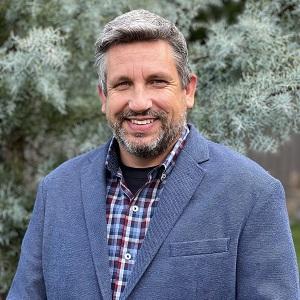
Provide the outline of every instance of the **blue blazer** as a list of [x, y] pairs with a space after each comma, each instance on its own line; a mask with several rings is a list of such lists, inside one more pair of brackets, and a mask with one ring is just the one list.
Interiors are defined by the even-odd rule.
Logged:
[[[299, 285], [297, 264], [288, 219], [283, 190], [281, 184], [254, 162], [222, 146], [206, 140], [192, 127], [185, 147], [178, 158], [175, 166], [166, 183], [143, 244], [139, 252], [130, 278], [120, 299], [148, 300], [152, 299], [169, 300], [196, 299], [281, 299], [288, 300], [299, 299]], [[43, 179], [40, 185], [32, 217], [22, 244], [22, 249], [18, 268], [7, 299], [56, 299], [70, 300], [95, 299], [111, 299], [110, 275], [108, 257], [106, 218], [106, 186], [105, 161], [108, 144], [93, 151], [70, 160], [60, 166]]]

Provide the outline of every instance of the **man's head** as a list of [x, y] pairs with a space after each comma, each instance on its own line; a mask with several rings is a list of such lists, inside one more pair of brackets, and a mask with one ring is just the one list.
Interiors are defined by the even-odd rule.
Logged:
[[107, 72], [106, 65], [105, 55], [108, 49], [113, 46], [119, 44], [141, 41], [145, 41], [164, 40], [171, 46], [176, 64], [177, 70], [181, 81], [182, 87], [186, 87], [190, 77], [191, 71], [188, 62], [188, 52], [186, 42], [183, 35], [173, 23], [155, 14], [145, 10], [134, 10], [117, 17], [108, 23], [104, 28], [102, 33], [96, 43], [96, 65], [98, 69], [99, 83], [104, 94], [107, 92], [106, 81]]
[[187, 62], [187, 52], [185, 40], [174, 24], [162, 18], [144, 10], [130, 12], [118, 17], [106, 25], [102, 36], [96, 44], [96, 53], [100, 79], [99, 92], [102, 102], [102, 110], [106, 115], [108, 121], [120, 146], [120, 152], [123, 163], [133, 166], [137, 166], [137, 161], [142, 161], [142, 165], [156, 164], [160, 163], [177, 140], [186, 124], [186, 110], [193, 107], [196, 82], [196, 76], [190, 73]]

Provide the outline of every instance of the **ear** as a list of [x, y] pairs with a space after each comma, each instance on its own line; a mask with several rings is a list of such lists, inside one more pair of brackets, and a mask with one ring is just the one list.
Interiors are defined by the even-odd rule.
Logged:
[[190, 77], [189, 83], [187, 85], [185, 89], [186, 96], [185, 94], [185, 96], [187, 108], [191, 109], [194, 105], [195, 97], [196, 88], [197, 84], [197, 76], [194, 74], [193, 73]]
[[97, 87], [99, 98], [100, 96], [101, 104], [101, 110], [105, 115], [106, 111], [106, 106], [107, 98], [104, 93], [101, 87], [100, 86], [99, 84]]

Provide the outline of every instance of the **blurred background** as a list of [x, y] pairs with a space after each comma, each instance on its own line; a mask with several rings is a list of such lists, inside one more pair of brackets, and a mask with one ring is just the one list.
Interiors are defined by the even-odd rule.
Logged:
[[188, 117], [205, 136], [247, 155], [261, 164], [274, 176], [280, 179], [285, 187], [291, 226], [297, 251], [300, 259], [300, 52], [300, 0], [267, 0], [261, 1], [209, 0], [167, 0], [163, 1], [103, 0], [0, 0], [0, 299], [4, 299], [15, 271], [19, 255], [21, 242], [29, 220], [39, 180], [59, 164], [67, 159], [96, 147], [110, 137], [110, 132], [102, 115], [96, 90], [97, 76], [94, 66], [94, 44], [104, 24], [118, 15], [133, 9], [144, 8], [161, 15], [176, 23], [187, 39], [192, 70], [198, 75], [197, 104]]

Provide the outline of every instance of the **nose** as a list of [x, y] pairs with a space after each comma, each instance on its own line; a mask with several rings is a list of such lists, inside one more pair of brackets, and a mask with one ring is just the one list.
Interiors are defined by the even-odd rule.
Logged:
[[152, 101], [150, 96], [147, 92], [144, 87], [141, 86], [137, 87], [139, 86], [135, 87], [131, 96], [128, 102], [129, 109], [136, 112], [142, 112], [152, 107]]

